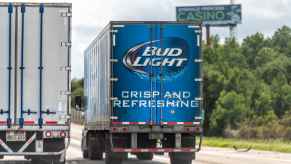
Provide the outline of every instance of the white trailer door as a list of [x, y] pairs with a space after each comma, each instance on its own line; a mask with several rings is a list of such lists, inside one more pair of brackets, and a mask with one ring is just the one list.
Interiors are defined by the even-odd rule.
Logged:
[[15, 52], [14, 48], [15, 42], [15, 34], [14, 36], [15, 28], [14, 24], [15, 20], [15, 13], [12, 6], [4, 5], [6, 6], [0, 6], [0, 23], [1, 21], [0, 30], [0, 126], [10, 126], [14, 119], [14, 107], [15, 109], [14, 100], [15, 97], [14, 92], [14, 88], [15, 82], [14, 84], [15, 74], [15, 61], [14, 63], [15, 56]]
[[17, 64], [18, 62], [17, 81], [18, 88], [17, 95], [17, 119], [16, 123], [23, 127], [34, 125], [40, 126], [65, 124], [66, 118], [65, 118], [68, 111], [69, 100], [68, 100], [70, 78], [70, 18], [70, 6], [44, 5], [23, 5], [18, 7], [18, 51]]

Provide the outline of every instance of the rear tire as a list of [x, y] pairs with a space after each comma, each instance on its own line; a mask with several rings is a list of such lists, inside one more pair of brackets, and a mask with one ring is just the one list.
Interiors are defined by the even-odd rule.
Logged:
[[33, 164], [38, 164], [43, 163], [43, 161], [39, 159], [35, 158], [32, 158], [30, 163]]
[[154, 154], [152, 153], [139, 153], [137, 154], [136, 155], [139, 160], [153, 160]]
[[88, 146], [88, 158], [91, 160], [102, 160], [103, 158], [103, 153], [102, 152], [98, 152], [98, 150], [94, 150], [94, 145], [92, 142], [92, 144]]
[[88, 157], [88, 147], [85, 141], [86, 140], [86, 136], [85, 138], [83, 134], [82, 133], [82, 138], [81, 145], [82, 155], [84, 159], [87, 159]]
[[125, 154], [120, 153], [116, 153], [108, 152], [110, 153], [106, 153], [105, 164], [122, 164], [123, 159], [124, 161], [125, 155]]
[[106, 158], [105, 160], [105, 164], [123, 164], [121, 163], [123, 162], [118, 159], [110, 158]]
[[89, 157], [88, 152], [88, 150], [83, 150], [82, 154], [83, 152], [83, 158], [86, 159]]
[[173, 164], [192, 164], [192, 162], [193, 154], [191, 153], [170, 153], [170, 163]]
[[88, 139], [88, 146], [87, 144], [88, 150], [88, 158], [91, 160], [103, 160], [103, 152], [104, 151], [100, 150], [100, 146], [97, 144], [103, 144], [99, 142], [100, 140], [100, 136], [95, 134], [96, 135], [92, 134], [89, 134]]

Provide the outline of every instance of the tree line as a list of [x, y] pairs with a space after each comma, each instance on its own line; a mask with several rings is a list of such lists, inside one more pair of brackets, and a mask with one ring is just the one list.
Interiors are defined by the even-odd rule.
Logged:
[[264, 139], [277, 138], [291, 139], [291, 28], [284, 26], [277, 30], [272, 37], [266, 37], [260, 33], [249, 36], [239, 43], [234, 39], [226, 39], [224, 43], [220, 45], [218, 36], [212, 38], [212, 47], [204, 47], [203, 55], [204, 61], [203, 65], [204, 79], [204, 94], [206, 114], [205, 125], [206, 131], [208, 135], [250, 138], [262, 138]]

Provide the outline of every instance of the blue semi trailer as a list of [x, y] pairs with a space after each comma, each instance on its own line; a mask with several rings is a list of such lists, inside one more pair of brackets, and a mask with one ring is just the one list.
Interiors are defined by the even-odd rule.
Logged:
[[[172, 22], [110, 22], [108, 26], [101, 32], [85, 51], [85, 92], [84, 102], [85, 124], [82, 139], [82, 149], [84, 158], [96, 159], [101, 160], [106, 152], [105, 164], [118, 164], [127, 158], [128, 153], [135, 154], [139, 160], [152, 160], [155, 153], [169, 153], [171, 164], [191, 164], [196, 152], [200, 150], [202, 134], [202, 107], [201, 42], [201, 27], [193, 24]], [[76, 98], [77, 105], [81, 106], [81, 98]]]

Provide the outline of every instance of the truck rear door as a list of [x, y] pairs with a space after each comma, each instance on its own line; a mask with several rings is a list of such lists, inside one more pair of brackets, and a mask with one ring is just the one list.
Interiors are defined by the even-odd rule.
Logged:
[[59, 125], [65, 124], [69, 100], [70, 66], [70, 5], [44, 4], [35, 4], [5, 3], [0, 5], [0, 20], [2, 24], [0, 27], [0, 117], [0, 123], [5, 126], [16, 125], [22, 127], [28, 126]]
[[[155, 79], [154, 79], [146, 73], [153, 74], [155, 70], [152, 69], [152, 67], [143, 67], [141, 66], [137, 69], [133, 68], [131, 62], [137, 58], [140, 50], [149, 45], [155, 45], [156, 35], [156, 26], [152, 24], [131, 24], [121, 25], [117, 24], [112, 27], [114, 32], [112, 36], [113, 52], [113, 59], [119, 62], [113, 63], [113, 71], [111, 79], [116, 80], [112, 85], [113, 95], [116, 99], [113, 103], [113, 118], [116, 118], [113, 123], [144, 124], [151, 123], [156, 119], [155, 116], [156, 111], [155, 107], [151, 107], [145, 104], [147, 100], [148, 101], [154, 100], [152, 96], [151, 97], [152, 92], [156, 86], [155, 83]], [[138, 103], [142, 101], [143, 105]], [[145, 96], [147, 98], [144, 100]]]
[[201, 83], [200, 64], [201, 60], [200, 53], [200, 27], [187, 24], [160, 24], [160, 47], [166, 51], [169, 49], [168, 55], [164, 55], [164, 60], [165, 64], [160, 66], [160, 73], [161, 77], [159, 81], [161, 97], [166, 103], [163, 107], [159, 108], [158, 115], [159, 120], [156, 121], [160, 124], [184, 124], [193, 125], [198, 119], [200, 115], [201, 87]]
[[15, 94], [14, 90], [15, 86], [14, 87], [15, 74], [14, 70], [15, 64], [15, 48], [14, 50], [15, 44], [14, 39], [15, 35], [14, 34], [15, 28], [14, 24], [15, 20], [15, 16], [13, 13], [13, 7], [5, 5], [6, 6], [0, 6], [0, 19], [1, 23], [0, 30], [0, 126], [6, 126], [7, 124], [11, 124], [14, 120], [14, 113], [15, 105], [14, 100]]
[[18, 56], [16, 59], [18, 64], [17, 71], [17, 88], [20, 88], [17, 92], [17, 116], [18, 120], [17, 124], [27, 126], [36, 125], [40, 126], [47, 125], [59, 125], [65, 124], [67, 111], [70, 77], [70, 55], [69, 51], [70, 47], [70, 8], [66, 6], [52, 6], [41, 5], [37, 6], [21, 6], [17, 8], [18, 16]]
[[199, 100], [200, 94], [200, 64], [195, 62], [200, 60], [199, 49], [199, 35], [200, 28], [185, 24], [171, 23], [167, 24], [163, 23], [130, 23], [123, 25], [113, 25], [112, 44], [113, 42], [112, 57], [112, 97], [113, 101], [112, 105], [114, 124], [153, 124], [157, 125], [164, 124], [193, 124], [195, 117], [200, 116], [200, 104]]

